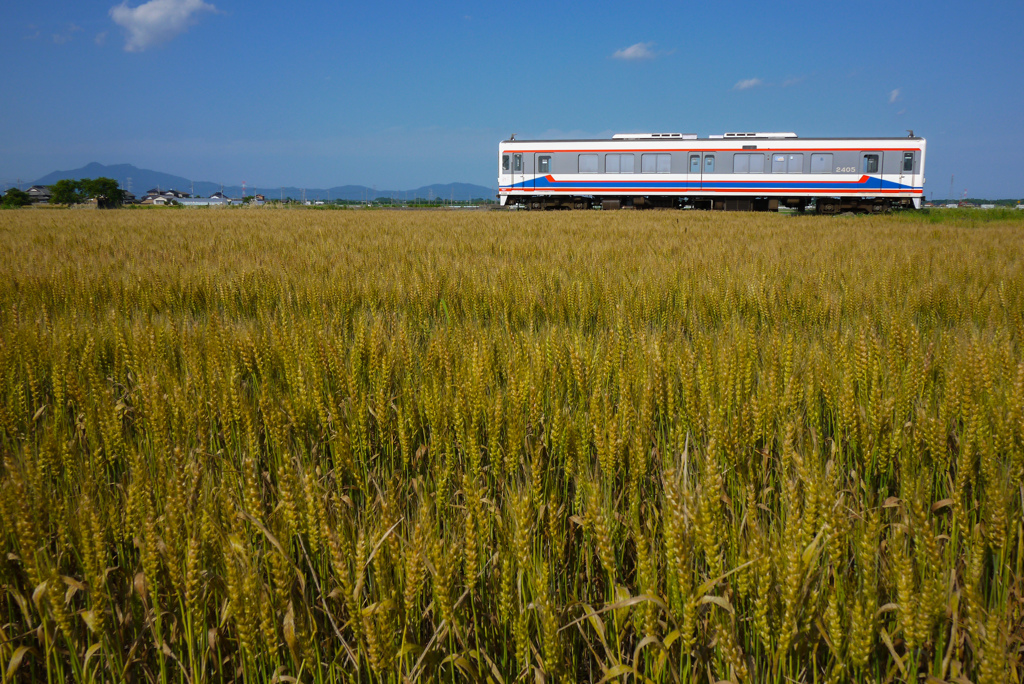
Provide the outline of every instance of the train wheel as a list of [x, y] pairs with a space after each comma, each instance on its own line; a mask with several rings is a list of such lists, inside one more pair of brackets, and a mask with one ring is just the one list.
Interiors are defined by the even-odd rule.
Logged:
[[886, 208], [885, 203], [881, 202], [873, 202], [870, 207], [870, 213], [875, 214], [879, 214], [884, 213]]
[[819, 200], [817, 204], [817, 210], [819, 214], [831, 215], [837, 213], [839, 206], [836, 201], [829, 199], [827, 200]]

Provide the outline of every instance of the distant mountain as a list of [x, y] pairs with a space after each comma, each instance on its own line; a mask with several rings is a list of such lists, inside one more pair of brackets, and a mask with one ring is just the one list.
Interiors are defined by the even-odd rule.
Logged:
[[[314, 200], [339, 199], [357, 201], [371, 201], [378, 198], [411, 199], [442, 199], [467, 200], [476, 198], [493, 199], [496, 193], [493, 188], [465, 183], [435, 184], [409, 190], [380, 190], [358, 185], [348, 185], [329, 188], [268, 187], [246, 186], [245, 195], [262, 194], [272, 199], [288, 198]], [[62, 179], [72, 179], [106, 177], [116, 180], [126, 189], [140, 197], [150, 189], [175, 190], [204, 197], [220, 191], [231, 197], [242, 197], [241, 185], [226, 185], [205, 181], [192, 181], [180, 176], [139, 168], [129, 164], [105, 165], [94, 162], [78, 169], [63, 171], [55, 171], [31, 183], [31, 185], [51, 185]]]

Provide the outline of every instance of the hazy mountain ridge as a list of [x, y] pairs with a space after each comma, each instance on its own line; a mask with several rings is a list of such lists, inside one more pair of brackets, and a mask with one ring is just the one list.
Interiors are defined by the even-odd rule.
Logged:
[[[312, 200], [359, 200], [371, 201], [378, 198], [393, 198], [399, 200], [422, 198], [426, 199], [433, 198], [464, 200], [478, 198], [493, 199], [496, 194], [495, 189], [468, 183], [446, 183], [429, 185], [407, 190], [381, 190], [359, 185], [347, 185], [328, 188], [303, 188], [291, 186], [280, 187], [246, 186], [245, 195], [262, 194], [269, 199], [291, 198]], [[231, 197], [242, 197], [242, 185], [227, 185], [206, 181], [194, 181], [175, 175], [136, 167], [130, 164], [105, 165], [94, 162], [78, 169], [52, 172], [24, 186], [35, 185], [51, 185], [62, 179], [72, 179], [106, 177], [114, 179], [137, 196], [141, 196], [151, 189], [176, 190], [203, 197], [219, 191]]]

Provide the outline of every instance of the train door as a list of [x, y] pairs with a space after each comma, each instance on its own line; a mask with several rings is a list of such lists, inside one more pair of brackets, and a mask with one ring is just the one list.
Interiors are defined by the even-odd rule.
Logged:
[[701, 175], [701, 186], [702, 190], [708, 188], [712, 177], [716, 172], [716, 154], [712, 153], [706, 153], [703, 155]]
[[690, 152], [688, 156], [687, 177], [687, 187], [692, 191], [701, 189], [701, 154], [697, 152]]
[[915, 152], [911, 151], [902, 151], [900, 161], [900, 171], [899, 182], [901, 187], [907, 187], [911, 188], [916, 187], [915, 179]]
[[526, 185], [524, 157], [523, 153], [512, 153], [512, 173], [513, 187], [520, 189], [526, 189]]
[[547, 179], [545, 177], [551, 173], [551, 154], [534, 154], [534, 164], [533, 168], [534, 172], [533, 177], [533, 182], [530, 183], [530, 187], [535, 189], [537, 184], [536, 182], [538, 177], [542, 178], [541, 182], [543, 186]]
[[883, 152], [879, 151], [865, 151], [861, 153], [860, 170], [863, 176], [868, 178], [865, 185], [865, 190], [872, 191], [881, 189], [882, 185]]

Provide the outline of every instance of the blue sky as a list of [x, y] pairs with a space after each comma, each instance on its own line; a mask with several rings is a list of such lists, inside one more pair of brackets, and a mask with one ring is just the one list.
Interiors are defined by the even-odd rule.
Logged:
[[926, 194], [945, 198], [953, 174], [955, 195], [1024, 198], [1024, 2], [902, 2], [562, 3], [280, 2], [221, 0], [34, 1], [6, 6], [0, 30], [0, 59], [5, 66], [0, 97], [0, 184], [37, 178], [53, 170], [77, 168], [89, 162], [128, 163], [201, 181], [248, 185], [325, 187], [351, 183], [400, 190], [437, 182], [496, 184], [496, 144], [504, 137], [605, 137], [617, 132], [657, 131], [708, 134], [730, 131], [794, 131], [801, 136], [903, 136], [908, 128], [929, 139]]

